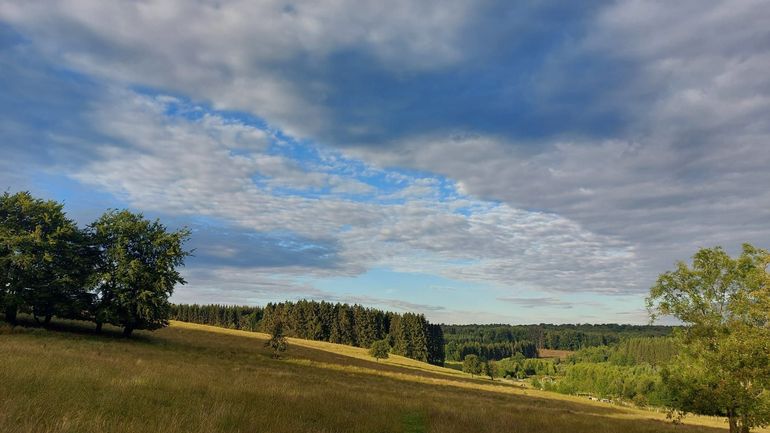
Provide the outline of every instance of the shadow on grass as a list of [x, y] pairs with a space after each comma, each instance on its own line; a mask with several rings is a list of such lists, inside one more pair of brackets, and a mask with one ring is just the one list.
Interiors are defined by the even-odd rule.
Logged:
[[0, 314], [0, 324], [12, 328], [14, 332], [23, 332], [39, 330], [43, 330], [78, 336], [87, 336], [112, 340], [116, 340], [133, 341], [147, 343], [152, 343], [152, 337], [143, 331], [136, 332], [130, 337], [123, 336], [121, 328], [107, 324], [103, 325], [101, 332], [96, 332], [96, 325], [92, 322], [54, 318], [51, 322], [47, 324], [36, 321], [32, 315], [24, 314], [19, 314], [15, 325], [6, 322], [4, 316]]

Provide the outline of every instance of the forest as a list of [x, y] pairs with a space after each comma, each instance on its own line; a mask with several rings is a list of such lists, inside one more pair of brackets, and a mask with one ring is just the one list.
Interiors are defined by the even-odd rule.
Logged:
[[460, 343], [477, 342], [481, 344], [502, 343], [507, 343], [519, 341], [528, 341], [533, 343], [539, 348], [565, 350], [578, 350], [585, 347], [608, 345], [616, 343], [627, 337], [648, 337], [667, 336], [671, 334], [672, 328], [667, 326], [649, 325], [607, 324], [568, 324], [558, 325], [552, 324], [518, 325], [492, 324], [490, 325], [443, 325], [442, 327], [447, 343], [452, 342]]
[[297, 302], [270, 303], [263, 307], [217, 305], [172, 305], [171, 318], [176, 320], [251, 331], [268, 331], [274, 321], [281, 321], [285, 335], [306, 339], [330, 342], [368, 348], [376, 341], [387, 339], [393, 353], [437, 365], [444, 365], [443, 333], [440, 325], [430, 324], [422, 314], [406, 313], [400, 314], [356, 305], [302, 300]]

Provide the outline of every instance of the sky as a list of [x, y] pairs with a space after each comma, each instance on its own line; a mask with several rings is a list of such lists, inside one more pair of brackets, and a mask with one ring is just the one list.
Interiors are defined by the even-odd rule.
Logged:
[[770, 248], [770, 4], [767, 0], [587, 1], [583, 2], [454, 0], [324, 1], [180, 0], [0, 0], [0, 191], [23, 191], [63, 202], [69, 215], [84, 227], [108, 208], [128, 208], [162, 220], [169, 228], [190, 227], [193, 253], [182, 270], [188, 284], [176, 288], [172, 302], [261, 305], [273, 301], [311, 299], [353, 303], [395, 311], [415, 311], [442, 323], [648, 323], [643, 299], [658, 275], [703, 247], [721, 246], [734, 255], [744, 242]]

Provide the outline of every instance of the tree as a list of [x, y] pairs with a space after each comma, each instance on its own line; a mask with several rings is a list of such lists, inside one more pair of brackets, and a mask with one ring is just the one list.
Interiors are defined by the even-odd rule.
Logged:
[[369, 353], [372, 357], [376, 358], [377, 362], [380, 359], [387, 359], [389, 356], [389, 352], [391, 348], [389, 342], [383, 339], [384, 340], [378, 340], [372, 343], [370, 348]]
[[469, 373], [473, 376], [476, 375], [481, 375], [483, 367], [481, 360], [478, 356], [473, 354], [465, 355], [462, 368], [464, 372]]
[[673, 409], [728, 418], [731, 433], [747, 433], [752, 427], [770, 425], [770, 358], [767, 351], [770, 346], [770, 275], [768, 271], [770, 255], [767, 251], [745, 244], [741, 255], [733, 260], [721, 247], [700, 250], [694, 255], [692, 266], [679, 262], [675, 270], [660, 275], [647, 300], [648, 308], [653, 319], [661, 315], [675, 316], [686, 325], [677, 336], [682, 348], [669, 367], [663, 370], [662, 379], [668, 391], [669, 404]]
[[158, 221], [149, 221], [140, 214], [114, 210], [107, 212], [89, 227], [99, 254], [93, 280], [97, 295], [94, 316], [99, 330], [102, 323], [110, 323], [124, 327], [124, 336], [130, 336], [134, 329], [156, 329], [167, 325], [170, 312], [169, 299], [176, 284], [186, 284], [177, 268], [184, 265], [184, 260], [190, 253], [182, 248], [190, 233], [187, 229], [170, 232]]
[[82, 303], [88, 301], [84, 285], [87, 276], [90, 271], [87, 259], [89, 255], [85, 250], [82, 234], [74, 223], [66, 217], [61, 203], [33, 198], [28, 192], [20, 192], [12, 195], [6, 192], [0, 198], [0, 304], [4, 307], [6, 320], [14, 324], [20, 306], [28, 306], [36, 318], [43, 316], [47, 324], [56, 312], [83, 309]]
[[483, 364], [483, 370], [485, 374], [489, 376], [490, 380], [494, 380], [497, 375], [497, 366], [495, 361], [485, 361]]
[[283, 322], [279, 320], [274, 320], [271, 324], [269, 331], [271, 338], [265, 343], [265, 347], [269, 348], [273, 351], [272, 358], [280, 358], [280, 354], [288, 348], [287, 340], [283, 332]]

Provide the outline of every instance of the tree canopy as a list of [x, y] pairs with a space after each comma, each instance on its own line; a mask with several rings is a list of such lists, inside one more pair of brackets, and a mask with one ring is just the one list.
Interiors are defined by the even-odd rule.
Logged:
[[73, 221], [67, 218], [62, 205], [54, 201], [34, 198], [27, 192], [20, 192], [12, 195], [6, 192], [0, 198], [0, 303], [4, 308], [6, 320], [14, 323], [20, 307], [28, 307], [35, 317], [43, 316], [47, 323], [54, 314], [67, 312], [71, 315], [78, 315], [88, 304], [89, 296], [84, 289], [89, 270], [89, 252], [83, 235]]
[[277, 359], [281, 356], [279, 355], [288, 349], [288, 342], [283, 331], [284, 327], [282, 321], [273, 321], [270, 325], [269, 332], [271, 336], [265, 343], [265, 347], [272, 349], [272, 357]]
[[170, 309], [169, 299], [176, 284], [186, 284], [178, 269], [190, 253], [182, 248], [190, 233], [186, 229], [170, 232], [158, 221], [149, 221], [141, 215], [124, 210], [107, 212], [89, 227], [99, 252], [99, 258], [94, 275], [97, 296], [96, 317], [97, 324], [103, 322], [123, 326], [125, 335], [130, 335], [134, 329], [156, 329], [167, 325]]
[[732, 258], [720, 247], [701, 249], [694, 255], [692, 265], [679, 262], [674, 270], [660, 275], [647, 300], [652, 317], [667, 315], [675, 317], [685, 324], [677, 336], [683, 348], [661, 375], [669, 391], [669, 405], [678, 410], [728, 418], [731, 433], [746, 433], [753, 427], [770, 424], [770, 313], [770, 276], [768, 269], [770, 258], [768, 251], [745, 244], [740, 257]]
[[36, 320], [41, 316], [47, 324], [53, 316], [83, 320], [93, 320], [101, 330], [101, 323], [109, 323], [124, 327], [124, 334], [129, 336], [134, 329], [154, 329], [166, 325], [170, 314], [169, 298], [176, 284], [185, 284], [178, 270], [189, 253], [182, 248], [189, 235], [187, 230], [170, 231], [158, 221], [150, 221], [130, 211], [109, 211], [84, 230], [67, 217], [60, 202], [35, 198], [28, 192], [6, 193], [0, 196], [0, 307], [8, 322], [15, 323], [18, 312], [31, 313]]
[[370, 346], [369, 354], [377, 360], [382, 359], [386, 359], [389, 357], [389, 353], [391, 348], [389, 342], [383, 339], [384, 340], [378, 340], [372, 343], [371, 348]]
[[463, 362], [462, 369], [464, 372], [469, 373], [473, 376], [482, 374], [483, 370], [483, 365], [482, 361], [478, 356], [473, 354], [468, 354], [465, 358]]

